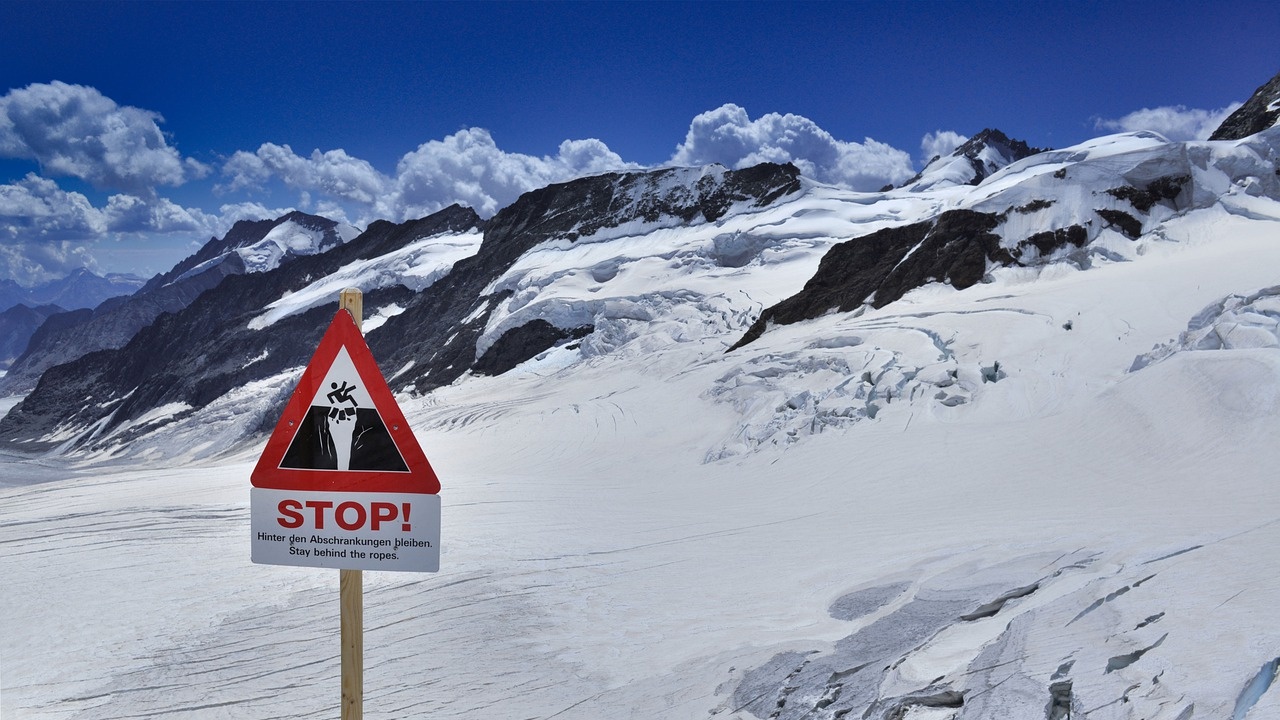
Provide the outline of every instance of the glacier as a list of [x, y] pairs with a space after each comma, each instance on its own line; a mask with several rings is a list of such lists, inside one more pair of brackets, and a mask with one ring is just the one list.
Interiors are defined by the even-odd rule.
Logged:
[[[444, 486], [440, 574], [366, 573], [365, 709], [371, 717], [704, 718], [1121, 718], [1280, 717], [1280, 699], [1270, 684], [1280, 646], [1272, 549], [1280, 540], [1274, 468], [1280, 463], [1280, 344], [1276, 332], [1280, 215], [1275, 129], [1238, 141], [1174, 143], [1148, 133], [1117, 135], [1011, 162], [973, 186], [946, 182], [861, 194], [803, 179], [799, 191], [762, 206], [739, 203], [711, 222], [644, 222], [536, 244], [502, 272], [475, 313], [477, 357], [510, 331], [538, 319], [563, 329], [592, 326], [494, 377], [471, 372], [428, 392], [403, 387], [397, 396]], [[337, 573], [249, 564], [248, 477], [261, 446], [256, 431], [302, 369], [294, 368], [242, 386], [203, 407], [175, 405], [64, 452], [0, 455], [5, 591], [0, 592], [0, 709], [6, 717], [103, 719], [148, 716], [299, 718], [331, 716], [338, 699]], [[831, 247], [951, 210], [997, 214], [1000, 246], [1013, 249], [1036, 232], [1082, 226], [1085, 239], [988, 266], [980, 282], [959, 289], [937, 277], [894, 300], [768, 326], [754, 341], [733, 348], [764, 310], [802, 291]], [[348, 282], [429, 287], [477, 250], [477, 232], [424, 237], [400, 256], [349, 265], [253, 315], [261, 333]], [[368, 333], [395, 333], [402, 306], [368, 308], [383, 323]], [[1165, 193], [1153, 182], [1186, 177]]]

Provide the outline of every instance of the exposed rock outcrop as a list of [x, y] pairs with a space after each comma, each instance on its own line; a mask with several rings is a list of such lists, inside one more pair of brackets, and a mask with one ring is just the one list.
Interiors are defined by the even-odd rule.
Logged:
[[1275, 126], [1280, 119], [1280, 73], [1259, 87], [1245, 103], [1228, 117], [1210, 136], [1210, 140], [1236, 140], [1244, 138]]

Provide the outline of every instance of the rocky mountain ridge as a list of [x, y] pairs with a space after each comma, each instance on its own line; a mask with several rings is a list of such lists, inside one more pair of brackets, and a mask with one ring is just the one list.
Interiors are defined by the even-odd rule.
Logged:
[[162, 314], [180, 311], [206, 291], [218, 286], [225, 277], [265, 269], [254, 265], [278, 264], [337, 247], [351, 236], [351, 229], [322, 217], [293, 212], [271, 221], [240, 221], [221, 239], [214, 239], [169, 271], [153, 278], [131, 295], [115, 297], [93, 307], [74, 310], [41, 326], [32, 334], [0, 383], [0, 393], [15, 394], [31, 390], [45, 370], [95, 351], [119, 348]]
[[23, 304], [17, 304], [0, 313], [0, 370], [7, 370], [15, 359], [25, 348], [30, 338], [50, 316], [66, 312], [63, 308], [55, 305], [40, 305], [33, 308]]
[[257, 379], [270, 377], [305, 362], [318, 339], [323, 317], [333, 311], [332, 301], [281, 319], [267, 333], [250, 329], [250, 320], [273, 301], [359, 259], [373, 259], [421, 238], [474, 231], [483, 226], [483, 241], [474, 256], [458, 261], [447, 275], [415, 294], [402, 284], [365, 293], [365, 308], [387, 310], [385, 325], [367, 337], [376, 357], [389, 368], [403, 368], [392, 380], [393, 388], [424, 390], [451, 382], [474, 366], [494, 369], [531, 356], [578, 331], [571, 329], [521, 342], [514, 352], [510, 340], [502, 345], [501, 360], [478, 358], [475, 340], [484, 328], [489, 306], [511, 294], [503, 289], [486, 293], [486, 287], [528, 250], [547, 241], [590, 242], [622, 226], [678, 227], [717, 220], [738, 205], [763, 206], [801, 187], [795, 166], [766, 164], [736, 172], [718, 168], [675, 168], [643, 173], [611, 174], [577, 180], [532, 191], [482, 224], [473, 211], [455, 206], [423, 219], [400, 224], [377, 223], [345, 245], [319, 255], [295, 260], [258, 275], [229, 274], [181, 311], [163, 314], [120, 349], [92, 353], [45, 371], [32, 393], [0, 423], [0, 434], [27, 439], [56, 436], [56, 427], [83, 427], [78, 443], [165, 406], [194, 411]]
[[[884, 307], [924, 288], [963, 290], [1001, 275], [1135, 261], [1172, 219], [1209, 208], [1230, 214], [1266, 213], [1256, 202], [1280, 197], [1276, 130], [1233, 141], [1174, 143], [1150, 132], [1106, 136], [1063, 150], [1041, 151], [987, 129], [909, 186], [876, 194], [850, 193], [808, 182], [792, 165], [765, 164], [736, 171], [714, 166], [609, 174], [557, 184], [527, 193], [486, 221], [458, 206], [406, 224], [375, 223], [357, 237], [311, 256], [291, 257], [287, 241], [265, 249], [289, 260], [256, 274], [228, 271], [259, 257], [270, 232], [299, 218], [245, 225], [153, 282], [150, 294], [205, 278], [198, 295], [129, 336], [127, 344], [49, 367], [31, 393], [0, 424], [0, 438], [64, 444], [69, 448], [119, 447], [160, 427], [196, 416], [250, 385], [265, 384], [274, 399], [255, 405], [241, 433], [260, 432], [279, 409], [288, 375], [307, 360], [346, 277], [366, 279], [367, 340], [395, 391], [421, 394], [475, 375], [505, 374], [532, 360], [574, 364], [618, 352], [659, 352], [664, 343], [701, 342], [740, 352], [773, 328], [818, 317]], [[866, 396], [840, 418], [874, 417], [873, 396]], [[84, 324], [56, 316], [46, 323], [50, 336]], [[766, 418], [762, 439], [786, 426]], [[914, 375], [905, 371], [895, 392], [910, 390]]]
[[1280, 120], [1280, 73], [1258, 88], [1244, 104], [1230, 115], [1210, 136], [1210, 140], [1238, 140], [1274, 127]]

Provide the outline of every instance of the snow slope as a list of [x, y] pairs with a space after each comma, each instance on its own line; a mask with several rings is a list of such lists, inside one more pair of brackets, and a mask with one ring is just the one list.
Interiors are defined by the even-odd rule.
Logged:
[[[248, 245], [231, 249], [230, 253], [238, 255], [248, 273], [261, 273], [277, 268], [287, 257], [313, 255], [333, 246], [332, 238], [339, 244], [347, 243], [361, 232], [355, 227], [338, 222], [332, 229], [311, 227], [292, 220], [286, 220], [272, 228], [258, 241]], [[197, 275], [226, 259], [224, 254], [197, 265], [176, 278], [173, 282]]]
[[[1144, 212], [1136, 241], [1104, 227], [1091, 232], [1087, 263], [1065, 257], [1033, 266], [991, 270], [989, 281], [961, 291], [931, 283], [886, 306], [774, 327], [750, 344], [725, 354], [760, 308], [799, 290], [827, 248], [845, 238], [963, 204], [1009, 207], [1036, 199], [1067, 156], [1014, 163], [978, 186], [925, 193], [854, 194], [810, 184], [798, 199], [685, 231], [660, 228], [538, 247], [497, 282], [515, 291], [492, 315], [481, 343], [530, 318], [595, 323], [594, 335], [551, 349], [500, 377], [473, 377], [402, 403], [444, 485], [443, 569], [436, 575], [366, 573], [366, 711], [369, 717], [538, 718], [1129, 718], [1280, 718], [1280, 696], [1269, 688], [1280, 652], [1276, 563], [1280, 404], [1280, 352], [1274, 342], [1280, 206], [1271, 190], [1221, 168], [1265, 165], [1255, 146], [1116, 137], [1070, 151], [1107, 181], [1163, 157], [1192, 157], [1194, 188], [1222, 187]], [[0, 594], [0, 708], [5, 718], [332, 718], [338, 698], [337, 572], [249, 564], [248, 477], [258, 447], [210, 459], [202, 446], [288, 384], [283, 377], [155, 434], [120, 458], [0, 459], [5, 588]], [[1090, 219], [1067, 201], [1039, 210], [1042, 226]], [[1123, 199], [1100, 193], [1103, 210]]]
[[343, 288], [356, 287], [365, 292], [398, 284], [419, 292], [448, 273], [457, 261], [475, 254], [483, 238], [479, 231], [457, 234], [449, 233], [421, 238], [400, 249], [372, 259], [354, 262], [297, 292], [288, 293], [279, 300], [267, 306], [266, 312], [250, 321], [250, 329], [260, 330], [271, 326], [280, 319], [332, 301]]

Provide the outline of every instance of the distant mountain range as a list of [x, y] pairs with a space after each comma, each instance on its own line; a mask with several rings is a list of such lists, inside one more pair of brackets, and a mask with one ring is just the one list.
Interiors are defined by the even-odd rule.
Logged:
[[[872, 194], [846, 191], [804, 179], [794, 165], [768, 163], [736, 171], [714, 166], [606, 174], [557, 184], [527, 193], [486, 221], [458, 206], [406, 223], [376, 222], [363, 232], [298, 212], [270, 221], [244, 222], [130, 296], [86, 310], [49, 316], [15, 363], [0, 390], [30, 394], [0, 422], [0, 439], [84, 449], [115, 447], [233, 400], [244, 419], [224, 440], [227, 447], [268, 427], [335, 308], [336, 294], [346, 283], [364, 288], [368, 341], [395, 391], [422, 394], [472, 374], [497, 375], [554, 352], [570, 365], [602, 355], [712, 339], [734, 352], [779, 327], [828, 314], [878, 309], [928, 285], [962, 289], [987, 281], [993, 272], [1059, 266], [1085, 271], [1094, 264], [1134, 260], [1136, 239], [1160, 233], [1164, 221], [1200, 209], [1249, 214], [1251, 198], [1280, 198], [1280, 130], [1275, 130], [1280, 82], [1273, 80], [1222, 125], [1212, 142], [1172, 142], [1151, 132], [1107, 136], [1064, 150], [1041, 150], [989, 128], [899, 187]], [[252, 402], [237, 394], [250, 384], [259, 389]], [[866, 402], [850, 413], [875, 413]]]
[[31, 287], [24, 287], [11, 280], [0, 280], [0, 311], [22, 304], [31, 307], [42, 305], [55, 305], [67, 310], [93, 307], [110, 298], [133, 293], [143, 286], [147, 280], [133, 275], [112, 273], [102, 277], [86, 269], [81, 268], [62, 278], [50, 281]]
[[271, 221], [239, 221], [222, 239], [214, 238], [198, 251], [167, 272], [134, 286], [129, 295], [120, 294], [94, 305], [55, 315], [29, 335], [18, 356], [11, 361], [8, 374], [0, 382], [0, 393], [11, 394], [24, 392], [34, 387], [41, 374], [50, 367], [98, 350], [119, 348], [163, 313], [181, 311], [205, 291], [215, 287], [227, 276], [268, 271], [294, 258], [324, 252], [340, 245], [359, 233], [355, 228], [301, 212], [293, 212]]
[[144, 285], [146, 279], [126, 274], [111, 274], [100, 276], [82, 267], [62, 278], [30, 287], [23, 287], [11, 280], [0, 280], [0, 370], [7, 370], [15, 359], [23, 352], [36, 329], [51, 315], [71, 310], [95, 307], [106, 300], [135, 292]]

